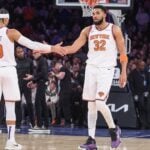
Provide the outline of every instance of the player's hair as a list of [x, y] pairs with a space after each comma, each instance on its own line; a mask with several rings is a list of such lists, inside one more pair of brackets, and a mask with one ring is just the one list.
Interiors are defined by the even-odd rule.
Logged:
[[106, 6], [105, 8], [103, 5], [96, 5], [92, 8], [95, 9], [101, 9], [104, 13], [108, 13], [107, 12]]
[[9, 14], [8, 10], [4, 9], [6, 8], [1, 8], [0, 10], [0, 14]]
[[[0, 14], [9, 14], [8, 10], [4, 9], [6, 8], [1, 8], [0, 10]], [[0, 21], [4, 22], [4, 19], [2, 18], [0, 18]]]

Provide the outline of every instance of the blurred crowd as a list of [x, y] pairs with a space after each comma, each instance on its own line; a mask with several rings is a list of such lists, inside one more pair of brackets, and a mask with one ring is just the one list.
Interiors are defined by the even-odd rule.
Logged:
[[[82, 91], [84, 79], [84, 72], [87, 49], [87, 45], [85, 46], [76, 54], [63, 57], [53, 54], [43, 56], [38, 53], [33, 53], [29, 50], [16, 44], [16, 59], [20, 90], [22, 95], [22, 101], [16, 103], [17, 127], [18, 129], [23, 124], [29, 124], [34, 128], [48, 128], [49, 124], [54, 125], [69, 126], [73, 124], [78, 126], [82, 126], [86, 124], [86, 115], [87, 111], [86, 102], [82, 101]], [[21, 0], [4, 0], [0, 1], [0, 5], [9, 10], [11, 19], [9, 27], [18, 29], [23, 34], [33, 40], [40, 41], [45, 41], [51, 44], [55, 44], [63, 41], [63, 45], [71, 44], [79, 35], [82, 28], [91, 24], [92, 22], [91, 18], [83, 18], [81, 9], [76, 9], [57, 7], [49, 0], [29, 0], [25, 1]], [[133, 6], [132, 10], [124, 11], [126, 14], [126, 19], [123, 25], [126, 33], [128, 34], [132, 41], [131, 51], [129, 55], [128, 74], [129, 80], [129, 85], [132, 93], [135, 106], [138, 124], [138, 128], [150, 128], [150, 123], [147, 117], [147, 113], [149, 108], [147, 104], [150, 99], [149, 93], [150, 91], [150, 30], [150, 0], [135, 0]], [[0, 106], [1, 112], [3, 112], [2, 104]]]

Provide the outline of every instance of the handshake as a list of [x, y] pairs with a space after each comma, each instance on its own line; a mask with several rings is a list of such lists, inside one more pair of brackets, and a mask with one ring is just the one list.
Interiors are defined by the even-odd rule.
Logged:
[[65, 56], [67, 54], [67, 50], [60, 45], [64, 44], [62, 43], [63, 42], [59, 43], [53, 46], [51, 46], [51, 52], [56, 53], [62, 56]]
[[[42, 54], [55, 53], [60, 54], [58, 55], [64, 56], [68, 54], [67, 51], [69, 51], [65, 48], [67, 47], [62, 47], [63, 42], [61, 42], [55, 45], [49, 45], [51, 48], [51, 50], [47, 49], [49, 50], [44, 50], [36, 51], [34, 52], [38, 52]], [[47, 44], [48, 45], [45, 41], [44, 44]]]

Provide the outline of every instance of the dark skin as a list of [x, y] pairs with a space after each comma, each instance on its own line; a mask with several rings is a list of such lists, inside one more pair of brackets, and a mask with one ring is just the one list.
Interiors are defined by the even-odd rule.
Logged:
[[[72, 45], [64, 47], [66, 54], [71, 54], [75, 53], [80, 50], [81, 47], [85, 45], [88, 39], [88, 34], [90, 29], [89, 25], [88, 27], [85, 27], [81, 32], [79, 36], [74, 42]], [[119, 26], [114, 25], [113, 28], [113, 32], [115, 39], [119, 54], [122, 55], [126, 55], [125, 41], [121, 30]], [[93, 22], [96, 24], [98, 22], [102, 20], [101, 24], [96, 25], [97, 30], [98, 29], [101, 30], [105, 28], [108, 24], [108, 22], [106, 22], [106, 14], [102, 9], [96, 8], [94, 8], [92, 14]], [[121, 62], [121, 72], [119, 82], [121, 88], [125, 87], [127, 80], [127, 74], [126, 70], [127, 66], [127, 62]]]

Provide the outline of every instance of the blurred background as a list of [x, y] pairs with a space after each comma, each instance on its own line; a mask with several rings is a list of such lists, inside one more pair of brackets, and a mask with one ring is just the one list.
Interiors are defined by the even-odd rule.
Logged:
[[[50, 126], [85, 127], [87, 126], [87, 122], [86, 118], [87, 114], [87, 109], [86, 102], [82, 101], [82, 89], [83, 87], [86, 56], [88, 49], [86, 44], [77, 54], [62, 57], [55, 54], [51, 54], [43, 56], [37, 56], [28, 49], [16, 44], [16, 48], [15, 49], [20, 90], [22, 95], [22, 101], [16, 103], [17, 127], [19, 129], [24, 125], [45, 129]], [[118, 88], [118, 81], [120, 69], [119, 63], [116, 69], [108, 104], [113, 114], [114, 118], [119, 125], [124, 128], [150, 129], [150, 61], [150, 0], [135, 0], [132, 5], [132, 9], [124, 9], [122, 14], [125, 14], [125, 20], [122, 24], [122, 31], [127, 34], [132, 41], [130, 53], [128, 55], [129, 59], [128, 68], [128, 85], [123, 89]], [[89, 17], [82, 17], [82, 9], [79, 7], [59, 7], [55, 5], [56, 1], [48, 0], [0, 0], [0, 6], [7, 9], [10, 14], [10, 22], [9, 27], [18, 29], [23, 34], [33, 40], [40, 41], [40, 42], [45, 41], [52, 45], [63, 41], [63, 45], [72, 44], [75, 39], [79, 36], [81, 30], [86, 26], [92, 24], [92, 19]], [[0, 125], [5, 126], [5, 114], [4, 101], [0, 101]], [[27, 87], [28, 81], [23, 80], [27, 73], [34, 76], [34, 83], [31, 87]], [[62, 79], [55, 77], [53, 73], [66, 72], [65, 77]], [[100, 115], [96, 126], [102, 127], [106, 126]], [[48, 67], [43, 70], [39, 69], [43, 64]], [[109, 15], [107, 16], [108, 21], [113, 21]], [[40, 72], [44, 72], [43, 76]], [[36, 91], [41, 94], [39, 95]]]

